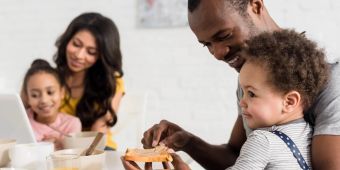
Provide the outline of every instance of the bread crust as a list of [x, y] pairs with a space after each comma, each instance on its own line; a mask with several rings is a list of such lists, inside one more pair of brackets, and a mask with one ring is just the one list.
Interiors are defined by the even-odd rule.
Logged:
[[171, 156], [167, 151], [167, 148], [159, 146], [159, 147], [154, 148], [150, 149], [127, 149], [126, 153], [125, 154], [124, 159], [129, 161], [144, 162], [170, 162], [173, 160]]

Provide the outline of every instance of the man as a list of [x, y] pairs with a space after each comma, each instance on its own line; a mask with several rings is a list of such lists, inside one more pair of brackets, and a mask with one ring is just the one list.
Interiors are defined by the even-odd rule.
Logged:
[[[264, 31], [272, 31], [280, 29], [270, 16], [264, 5], [263, 0], [189, 0], [188, 5], [189, 12], [188, 17], [190, 27], [197, 37], [199, 42], [206, 46], [211, 54], [217, 59], [226, 62], [238, 72], [245, 61], [239, 55], [240, 50], [245, 40], [252, 36]], [[209, 144], [173, 123], [163, 120], [145, 132], [142, 142], [147, 149], [162, 143], [175, 150], [180, 150], [186, 152], [196, 161], [206, 169], [224, 169], [234, 164], [242, 146], [251, 130], [247, 126], [244, 122], [240, 113], [235, 123], [228, 143], [221, 145], [213, 145]], [[313, 169], [340, 169], [340, 88], [336, 88], [340, 81], [340, 65], [337, 63], [331, 65], [331, 74], [330, 80], [327, 86], [319, 96], [316, 103], [311, 107], [310, 111], [314, 117], [312, 119], [315, 125], [312, 143], [312, 159]], [[176, 166], [184, 165], [183, 162], [175, 157], [176, 161], [172, 164]], [[128, 169], [132, 166], [131, 162], [123, 161], [124, 166]], [[238, 100], [242, 97], [240, 89], [238, 89]], [[176, 169], [185, 170], [189, 167], [182, 167]]]

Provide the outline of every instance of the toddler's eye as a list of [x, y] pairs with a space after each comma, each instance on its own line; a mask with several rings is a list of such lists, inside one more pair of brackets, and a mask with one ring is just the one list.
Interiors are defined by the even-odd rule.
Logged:
[[255, 95], [252, 91], [248, 91], [248, 96], [251, 97], [255, 97]]

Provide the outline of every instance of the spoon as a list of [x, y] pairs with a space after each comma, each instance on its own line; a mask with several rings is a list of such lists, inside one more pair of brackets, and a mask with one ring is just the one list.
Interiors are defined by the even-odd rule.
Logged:
[[92, 155], [93, 152], [98, 144], [102, 138], [104, 134], [102, 132], [98, 132], [95, 138], [89, 147], [90, 148], [88, 148], [79, 155], [81, 156], [85, 156]]
[[73, 137], [70, 135], [65, 133], [57, 128], [52, 126], [47, 126], [50, 128], [54, 130], [64, 136], [69, 137]]

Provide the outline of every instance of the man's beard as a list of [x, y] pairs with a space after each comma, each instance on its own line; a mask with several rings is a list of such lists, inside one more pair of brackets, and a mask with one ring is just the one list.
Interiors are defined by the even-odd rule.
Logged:
[[249, 37], [252, 37], [259, 34], [260, 32], [260, 31], [255, 25], [248, 14], [246, 15], [248, 16], [244, 16], [246, 25], [247, 25], [248, 29], [248, 33]]

